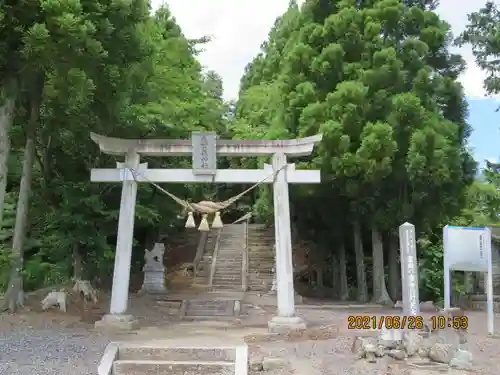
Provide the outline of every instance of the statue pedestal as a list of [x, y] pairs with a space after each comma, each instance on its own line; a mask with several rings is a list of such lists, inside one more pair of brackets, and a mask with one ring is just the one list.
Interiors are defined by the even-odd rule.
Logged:
[[140, 291], [147, 293], [166, 293], [165, 278], [165, 269], [163, 266], [151, 265], [146, 264], [143, 268], [144, 274], [144, 279], [143, 284]]
[[166, 292], [165, 279], [165, 268], [163, 265], [163, 256], [165, 249], [164, 245], [161, 243], [155, 243], [153, 249], [149, 251], [146, 248], [145, 255], [145, 264], [143, 268], [144, 276], [143, 284], [139, 293], [149, 293], [153, 294], [164, 293]]

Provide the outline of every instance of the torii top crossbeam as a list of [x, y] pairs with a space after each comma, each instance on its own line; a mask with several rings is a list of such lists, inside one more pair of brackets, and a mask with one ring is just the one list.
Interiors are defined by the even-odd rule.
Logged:
[[[322, 140], [322, 134], [298, 139], [286, 140], [217, 140], [216, 145], [216, 154], [220, 156], [261, 156], [272, 155], [278, 153], [283, 153], [288, 156], [306, 156], [311, 154], [315, 145]], [[108, 137], [91, 132], [91, 138], [99, 147], [102, 153], [113, 155], [126, 155], [131, 149], [141, 155], [148, 156], [184, 156], [191, 155], [193, 151], [192, 140], [150, 139], [152, 140], [136, 139], [125, 139]]]

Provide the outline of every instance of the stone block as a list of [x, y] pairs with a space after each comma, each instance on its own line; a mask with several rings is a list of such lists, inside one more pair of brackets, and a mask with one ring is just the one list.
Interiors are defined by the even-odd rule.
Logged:
[[248, 368], [250, 371], [257, 372], [263, 371], [263, 358], [259, 357], [252, 357], [254, 358], [250, 358], [248, 364]]
[[124, 314], [106, 314], [100, 320], [95, 322], [95, 328], [103, 329], [116, 330], [133, 330], [137, 329], [139, 325], [137, 320], [132, 315]]
[[273, 357], [265, 357], [262, 362], [262, 366], [264, 371], [269, 371], [276, 370], [284, 368], [288, 366], [288, 362], [287, 360], [283, 358]]
[[299, 317], [286, 317], [274, 316], [268, 323], [268, 329], [270, 333], [286, 334], [286, 333], [305, 330], [307, 327], [306, 323]]
[[454, 355], [449, 364], [451, 368], [454, 368], [460, 370], [468, 370], [472, 369], [472, 353], [466, 350], [458, 349], [454, 354]]

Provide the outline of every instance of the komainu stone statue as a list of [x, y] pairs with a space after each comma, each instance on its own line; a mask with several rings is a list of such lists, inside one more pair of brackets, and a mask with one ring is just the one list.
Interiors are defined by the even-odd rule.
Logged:
[[145, 264], [143, 268], [144, 274], [144, 280], [140, 292], [155, 293], [162, 293], [166, 292], [165, 281], [165, 268], [163, 264], [163, 258], [165, 250], [165, 247], [163, 243], [155, 243], [155, 244], [152, 250], [145, 250]]

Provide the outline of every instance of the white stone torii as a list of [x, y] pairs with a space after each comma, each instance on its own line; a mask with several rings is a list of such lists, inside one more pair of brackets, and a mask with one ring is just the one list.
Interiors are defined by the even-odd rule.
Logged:
[[[91, 138], [104, 154], [125, 156], [125, 163], [117, 163], [116, 169], [91, 169], [91, 182], [122, 182], [122, 189], [110, 310], [95, 326], [108, 325], [117, 326], [121, 328], [131, 328], [135, 326], [136, 321], [127, 311], [134, 224], [137, 189], [137, 182], [174, 183], [256, 183], [260, 181], [273, 184], [275, 228], [277, 293], [278, 314], [269, 322], [269, 329], [274, 332], [305, 327], [305, 323], [295, 315], [295, 295], [293, 283], [292, 249], [288, 183], [320, 183], [320, 170], [296, 170], [294, 164], [287, 164], [287, 157], [307, 156], [311, 154], [315, 145], [321, 141], [322, 134], [301, 139], [265, 141], [257, 140], [221, 140], [212, 132], [193, 132], [191, 140], [170, 140], [166, 139], [144, 140], [134, 140], [113, 138], [91, 133]], [[272, 165], [266, 164], [263, 169], [216, 169], [216, 159], [218, 155], [235, 157], [250, 156], [272, 156]], [[140, 164], [140, 156], [193, 156], [193, 169], [147, 169], [147, 163]], [[139, 171], [134, 177], [130, 169]], [[202, 147], [202, 161], [198, 161]]]

